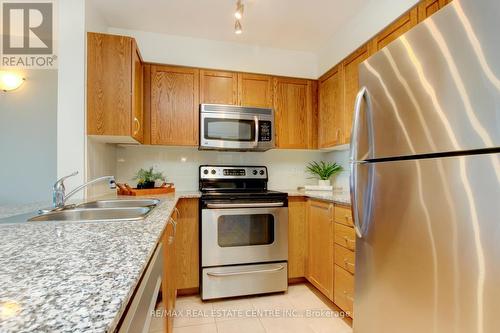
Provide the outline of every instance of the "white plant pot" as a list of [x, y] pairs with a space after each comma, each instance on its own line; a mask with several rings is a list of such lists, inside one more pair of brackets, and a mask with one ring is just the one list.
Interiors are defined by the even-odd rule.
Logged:
[[329, 186], [331, 185], [330, 180], [318, 180], [318, 185], [321, 186]]

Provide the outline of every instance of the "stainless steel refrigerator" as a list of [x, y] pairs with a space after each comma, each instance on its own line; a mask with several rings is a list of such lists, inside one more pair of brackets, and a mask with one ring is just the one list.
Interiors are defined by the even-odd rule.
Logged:
[[454, 332], [467, 333], [500, 332], [500, 0], [455, 0], [454, 2], [401, 37], [360, 65], [360, 91], [357, 97], [351, 146], [351, 193], [357, 238], [353, 333], [443, 333]]

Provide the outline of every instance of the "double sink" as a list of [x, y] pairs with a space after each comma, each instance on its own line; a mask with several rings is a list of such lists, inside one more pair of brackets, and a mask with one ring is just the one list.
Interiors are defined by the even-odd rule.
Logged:
[[160, 200], [156, 199], [120, 199], [116, 200], [101, 200], [84, 203], [76, 206], [70, 206], [66, 208], [58, 209], [43, 213], [28, 220], [29, 221], [76, 221], [80, 222], [91, 221], [105, 221], [142, 220], [159, 204]]

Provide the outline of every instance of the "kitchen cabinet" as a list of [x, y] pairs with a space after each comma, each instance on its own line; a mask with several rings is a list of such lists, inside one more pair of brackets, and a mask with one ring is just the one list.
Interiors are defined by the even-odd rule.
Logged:
[[176, 258], [175, 271], [176, 289], [189, 293], [197, 293], [199, 286], [199, 201], [195, 198], [184, 198], [179, 200], [177, 207], [177, 230], [175, 248]]
[[344, 60], [342, 65], [343, 69], [342, 74], [343, 72], [343, 106], [342, 110], [344, 115], [342, 118], [343, 122], [343, 131], [342, 144], [350, 144], [352, 125], [354, 112], [355, 100], [360, 88], [359, 85], [359, 65], [369, 57], [368, 45], [364, 45]]
[[307, 200], [303, 197], [288, 197], [288, 204], [289, 217], [288, 222], [288, 231], [289, 235], [288, 240], [288, 279], [298, 278], [302, 278], [306, 276], [307, 239]]
[[263, 75], [244, 73], [238, 73], [238, 105], [243, 106], [267, 108], [272, 108], [273, 104], [273, 92], [272, 77], [267, 75]]
[[200, 97], [201, 103], [214, 104], [220, 104], [237, 105], [237, 100], [238, 74], [235, 72], [208, 70], [200, 70]]
[[354, 296], [354, 276], [346, 270], [342, 268], [335, 264], [335, 276], [334, 299], [334, 303], [338, 306], [344, 311], [352, 318], [354, 318], [353, 308]]
[[173, 333], [173, 323], [174, 317], [170, 315], [175, 308], [176, 292], [176, 251], [176, 223], [177, 223], [175, 214], [172, 214], [166, 227], [162, 237], [164, 264], [163, 279], [161, 283], [162, 289], [162, 297], [163, 307], [165, 311], [165, 327], [167, 333]]
[[414, 7], [401, 16], [378, 34], [370, 41], [370, 51], [372, 54], [378, 51], [408, 31], [415, 26], [418, 22], [418, 11], [417, 7]]
[[322, 76], [319, 80], [318, 87], [318, 93], [319, 97], [318, 104], [318, 148], [327, 148], [342, 144], [345, 130], [344, 125], [343, 93], [342, 70], [342, 65], [338, 65], [333, 68]]
[[143, 109], [142, 96], [143, 92], [142, 59], [134, 39], [129, 37], [97, 33], [87, 33], [87, 134], [103, 137], [104, 141], [118, 143], [132, 143], [143, 142]]
[[150, 132], [150, 138], [151, 144], [162, 145], [191, 146], [198, 146], [199, 134], [199, 69], [171, 66], [151, 65], [150, 72], [150, 100], [149, 104]]
[[308, 280], [326, 296], [333, 301], [334, 273], [334, 232], [333, 203], [324, 202], [310, 199], [308, 202], [308, 271], [307, 276]]
[[273, 84], [274, 88], [273, 104], [275, 112], [276, 126], [276, 140], [278, 148], [287, 149], [312, 149], [316, 148], [317, 142], [317, 123], [315, 106], [316, 98], [316, 82], [312, 80], [290, 78], [276, 77]]
[[421, 22], [444, 7], [446, 5], [452, 1], [450, 0], [422, 0], [418, 5], [418, 22]]

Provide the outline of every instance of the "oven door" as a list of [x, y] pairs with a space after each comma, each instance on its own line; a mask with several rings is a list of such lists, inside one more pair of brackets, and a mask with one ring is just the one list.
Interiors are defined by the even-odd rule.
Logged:
[[243, 150], [250, 149], [256, 149], [259, 144], [259, 121], [258, 116], [249, 114], [227, 113], [202, 112], [200, 122], [200, 148], [209, 149], [239, 149]]
[[[202, 209], [202, 221], [201, 225], [202, 233], [202, 266], [205, 267], [238, 264], [258, 263], [278, 261], [286, 261], [288, 257], [288, 207], [272, 207], [283, 203], [261, 203], [254, 206], [245, 203], [245, 208], [224, 208], [226, 204], [216, 203], [217, 208]], [[269, 207], [261, 207], [265, 204]], [[226, 206], [231, 207], [231, 203]]]

